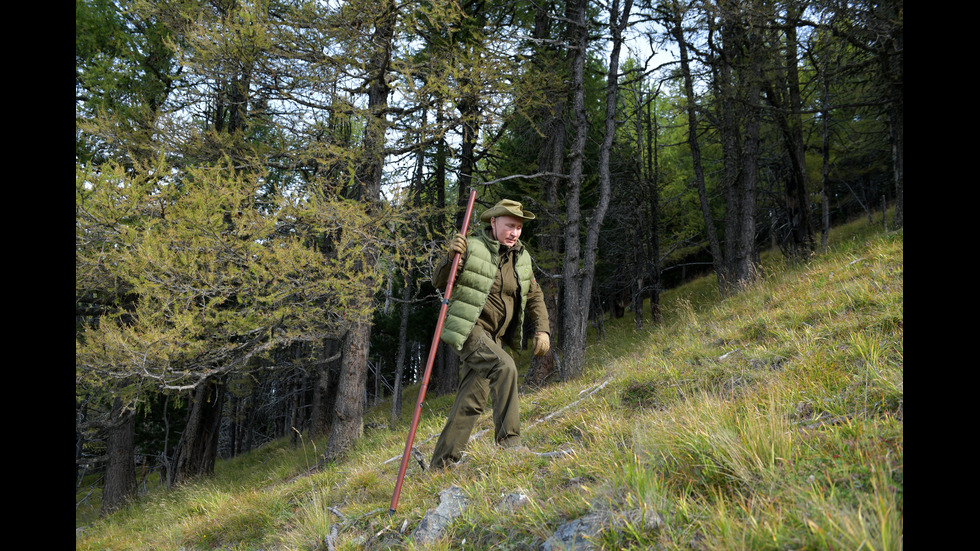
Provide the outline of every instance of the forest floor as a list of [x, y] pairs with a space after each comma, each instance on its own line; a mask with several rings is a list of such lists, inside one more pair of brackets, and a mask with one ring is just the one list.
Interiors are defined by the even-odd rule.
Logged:
[[[427, 396], [415, 442], [423, 461], [411, 461], [395, 513], [389, 507], [412, 412], [407, 410], [394, 430], [387, 428], [390, 404], [381, 403], [367, 415], [365, 435], [345, 458], [312, 471], [324, 442], [304, 440], [298, 448], [282, 440], [219, 464], [213, 477], [169, 491], [150, 484], [135, 504], [104, 519], [93, 520], [94, 499], [76, 507], [76, 549], [339, 549], [786, 549], [790, 548], [901, 549], [903, 545], [903, 491], [904, 471], [903, 230], [886, 232], [862, 219], [832, 231], [830, 246], [807, 261], [789, 264], [776, 253], [765, 254], [760, 282], [733, 297], [719, 298], [713, 276], [663, 294], [664, 321], [635, 328], [632, 315], [603, 321], [603, 338], [590, 340], [588, 369], [580, 378], [521, 393], [524, 451], [509, 452], [492, 445], [490, 411], [481, 419], [461, 464], [435, 472], [423, 468], [454, 396]], [[402, 403], [415, 406], [417, 388], [407, 390]], [[527, 354], [517, 358], [526, 370]]]

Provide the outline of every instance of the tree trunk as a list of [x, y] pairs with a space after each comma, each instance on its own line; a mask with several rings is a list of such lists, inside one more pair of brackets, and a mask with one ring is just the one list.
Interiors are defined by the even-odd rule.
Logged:
[[84, 431], [80, 430], [80, 425], [87, 413], [88, 407], [86, 398], [79, 402], [79, 396], [76, 395], [76, 489], [81, 482], [84, 475], [84, 471], [81, 467], [81, 463], [84, 452], [85, 441]]
[[135, 416], [133, 411], [124, 407], [120, 399], [115, 397], [110, 414], [110, 424], [107, 441], [107, 464], [104, 477], [101, 510], [101, 514], [105, 515], [125, 505], [137, 492], [137, 486], [135, 466]]
[[757, 12], [734, 1], [717, 0], [722, 48], [715, 51], [720, 55], [714, 67], [714, 81], [720, 101], [719, 119], [724, 163], [726, 207], [725, 214], [725, 253], [720, 287], [723, 295], [730, 294], [748, 284], [756, 278], [757, 249], [755, 241], [756, 201], [761, 123], [759, 99], [762, 86], [762, 64], [764, 53], [763, 26], [751, 19]]
[[339, 357], [340, 347], [336, 339], [329, 338], [324, 340], [322, 347], [321, 359], [317, 366], [313, 391], [312, 408], [310, 423], [310, 431], [311, 437], [317, 437], [326, 436], [330, 429], [336, 389], [336, 381], [337, 377], [333, 376], [335, 361]]
[[822, 135], [821, 150], [822, 166], [821, 170], [822, 186], [821, 198], [822, 204], [822, 225], [821, 248], [827, 248], [830, 228], [830, 199], [831, 195], [830, 180], [830, 132], [832, 116], [830, 86], [830, 81], [828, 63], [818, 64], [822, 90], [821, 97], [822, 108], [820, 112], [821, 120], [821, 131]]
[[799, 23], [796, 8], [788, 16], [786, 35], [787, 39], [786, 69], [789, 92], [789, 128], [790, 146], [789, 153], [793, 168], [793, 178], [788, 182], [793, 192], [786, 195], [793, 198], [792, 202], [788, 201], [793, 209], [790, 213], [796, 255], [807, 256], [814, 251], [814, 231], [811, 214], [806, 165], [806, 143], [803, 133], [802, 102], [799, 79], [798, 41], [796, 27]]
[[572, 166], [570, 188], [568, 196], [565, 236], [566, 251], [565, 260], [565, 298], [566, 314], [563, 377], [567, 380], [580, 374], [585, 366], [587, 327], [591, 303], [598, 248], [599, 233], [610, 201], [611, 191], [611, 177], [609, 163], [616, 125], [615, 117], [617, 109], [619, 68], [619, 55], [622, 43], [622, 33], [627, 23], [633, 0], [626, 0], [621, 13], [618, 0], [612, 0], [609, 23], [612, 35], [612, 42], [607, 79], [603, 143], [600, 149], [599, 170], [600, 189], [598, 203], [587, 227], [584, 249], [580, 265], [579, 227], [581, 216], [579, 203], [583, 178], [584, 155], [588, 129], [584, 101], [584, 71], [588, 31], [585, 14], [588, 3], [582, 0], [578, 5], [575, 22], [580, 33], [573, 65], [575, 144], [572, 151]]
[[286, 428], [290, 438], [291, 446], [298, 447], [301, 443], [301, 438], [304, 427], [304, 417], [303, 413], [304, 407], [305, 390], [307, 386], [306, 376], [301, 372], [293, 374], [292, 395], [290, 410], [290, 426]]
[[341, 368], [329, 438], [323, 456], [328, 461], [336, 459], [363, 435], [364, 396], [367, 371], [367, 355], [369, 348], [371, 326], [365, 322], [358, 322], [352, 324], [343, 341]]
[[580, 244], [580, 197], [583, 180], [583, 170], [588, 128], [585, 106], [584, 74], [585, 60], [587, 53], [586, 0], [576, 0], [569, 24], [574, 26], [576, 36], [572, 64], [572, 79], [571, 84], [573, 88], [572, 113], [573, 142], [570, 153], [571, 160], [568, 191], [566, 197], [566, 215], [564, 233], [565, 252], [563, 270], [563, 293], [564, 313], [562, 337], [563, 366], [561, 375], [564, 381], [575, 377], [584, 365], [584, 358], [588, 313], [588, 297], [581, 297]]
[[757, 278], [756, 207], [761, 121], [761, 111], [759, 103], [762, 81], [761, 39], [754, 37], [749, 40], [747, 87], [744, 98], [746, 125], [741, 149], [742, 153], [741, 176], [737, 182], [739, 186], [738, 192], [739, 211], [733, 214], [739, 218], [740, 233], [735, 236], [736, 246], [733, 262], [734, 277], [730, 284], [736, 289], [742, 289]]
[[899, 22], [889, 42], [891, 46], [888, 59], [889, 127], [892, 146], [893, 173], [895, 189], [895, 205], [894, 228], [902, 228], [904, 224], [904, 94], [903, 90], [904, 82], [904, 66], [903, 59], [904, 37], [901, 12], [901, 2], [890, 2], [899, 6], [892, 6], [891, 11]]
[[895, 189], [896, 196], [895, 203], [894, 228], [902, 228], [904, 224], [904, 123], [902, 84], [894, 85], [892, 100], [890, 111], [890, 130], [893, 147], [892, 153]]
[[[651, 223], [653, 216], [648, 216], [647, 207], [655, 213], [652, 203], [656, 197], [648, 197], [650, 177], [645, 171], [650, 162], [648, 158], [651, 152], [645, 147], [644, 131], [645, 117], [645, 96], [641, 87], [642, 81], [634, 84], [633, 92], [636, 109], [634, 124], [636, 139], [634, 146], [637, 152], [634, 170], [635, 185], [631, 186], [636, 189], [636, 216], [631, 229], [633, 236], [633, 261], [631, 299], [634, 316], [634, 327], [639, 330], [644, 326], [643, 303], [646, 293], [650, 260], [651, 238], [656, 238], [655, 225]], [[647, 233], [652, 227], [653, 235]]]
[[396, 360], [395, 378], [393, 388], [390, 427], [394, 428], [400, 418], [402, 405], [402, 385], [407, 345], [407, 332], [411, 307], [410, 300], [412, 296], [412, 274], [406, 273], [402, 295], [401, 314], [399, 329], [398, 349]]
[[[583, 258], [582, 299], [592, 296], [598, 252], [599, 235], [611, 200], [612, 182], [610, 162], [617, 124], [616, 117], [618, 108], [619, 88], [619, 58], [623, 41], [623, 33], [628, 24], [633, 0], [624, 0], [620, 9], [620, 0], [613, 0], [609, 9], [609, 22], [612, 44], [609, 61], [606, 90], [603, 139], [599, 155], [599, 199], [588, 225]], [[590, 314], [587, 307], [586, 318]]]
[[225, 388], [224, 382], [219, 380], [206, 380], [198, 385], [193, 392], [187, 421], [176, 450], [170, 482], [172, 486], [188, 481], [197, 476], [212, 474], [214, 469]]
[[440, 341], [438, 344], [437, 356], [433, 368], [433, 372], [430, 376], [429, 387], [426, 392], [432, 391], [434, 395], [441, 395], [455, 392], [459, 382], [459, 375], [460, 361], [459, 357], [453, 350], [451, 346]]
[[[556, 357], [563, 340], [561, 328], [563, 323], [559, 303], [562, 292], [561, 280], [555, 276], [562, 242], [561, 227], [555, 221], [559, 203], [559, 191], [564, 164], [565, 145], [567, 130], [564, 118], [568, 102], [563, 88], [556, 86], [548, 91], [547, 99], [551, 104], [538, 112], [542, 126], [546, 129], [545, 138], [540, 148], [537, 161], [538, 171], [547, 175], [542, 178], [541, 207], [548, 215], [537, 217], [535, 234], [542, 249], [535, 256], [538, 265], [543, 267], [545, 274], [538, 282], [544, 296], [551, 329], [552, 352], [543, 356], [531, 356], [530, 365], [525, 375], [524, 383], [529, 389], [543, 386], [557, 372]], [[551, 19], [545, 4], [536, 4], [535, 23], [532, 33], [534, 38], [546, 43], [550, 37]], [[533, 62], [536, 70], [543, 72], [554, 70], [556, 52], [548, 48], [542, 48], [536, 51]], [[554, 79], [558, 83], [563, 79]]]
[[653, 103], [653, 97], [644, 112], [647, 116], [646, 128], [647, 132], [647, 162], [646, 179], [649, 190], [649, 196], [650, 214], [649, 218], [650, 230], [650, 276], [649, 288], [651, 319], [656, 324], [662, 320], [662, 313], [660, 303], [661, 279], [660, 222], [659, 224], [660, 210], [659, 165], [658, 156], [659, 149], [658, 140], [657, 120]]
[[[797, 14], [790, 5], [787, 9], [785, 29], [786, 47], [784, 70], [778, 72], [783, 76], [767, 86], [767, 97], [774, 108], [773, 113], [782, 134], [789, 166], [784, 189], [784, 202], [787, 230], [779, 242], [788, 258], [806, 258], [814, 249], [814, 233], [811, 221], [805, 157], [805, 143], [803, 134], [802, 103], [799, 85], [796, 27], [799, 23]], [[783, 100], [783, 89], [787, 96]]]
[[724, 267], [725, 263], [717, 233], [707, 193], [698, 134], [697, 109], [687, 45], [683, 30], [683, 12], [678, 2], [674, 0], [672, 7], [671, 31], [676, 41], [680, 58], [680, 66], [683, 77], [683, 83], [687, 104], [688, 129], [687, 136], [689, 147], [691, 152], [696, 186], [707, 238], [714, 268], [720, 289], [724, 290], [725, 286]]
[[[390, 88], [388, 84], [394, 29], [398, 13], [392, 0], [385, 0], [378, 5], [368, 64], [368, 114], [364, 132], [361, 162], [356, 171], [355, 176], [359, 200], [367, 204], [368, 213], [376, 208], [380, 197], [385, 151], [385, 133], [388, 126], [387, 115]], [[363, 435], [363, 416], [367, 377], [371, 329], [370, 319], [374, 290], [373, 280], [365, 278], [361, 308], [356, 308], [344, 341], [337, 395], [330, 435], [322, 458], [329, 461], [339, 456]], [[369, 245], [365, 246], [354, 270], [373, 270], [377, 259], [377, 252]]]

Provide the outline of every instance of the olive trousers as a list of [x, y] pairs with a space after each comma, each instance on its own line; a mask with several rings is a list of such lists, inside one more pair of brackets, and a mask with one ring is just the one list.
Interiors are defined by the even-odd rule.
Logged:
[[436, 444], [430, 467], [438, 469], [459, 461], [477, 420], [484, 411], [488, 398], [492, 398], [495, 441], [503, 447], [512, 447], [521, 445], [518, 393], [519, 379], [516, 366], [512, 358], [502, 347], [500, 342], [491, 338], [478, 324], [467, 339], [460, 353], [461, 360], [459, 389], [445, 426]]

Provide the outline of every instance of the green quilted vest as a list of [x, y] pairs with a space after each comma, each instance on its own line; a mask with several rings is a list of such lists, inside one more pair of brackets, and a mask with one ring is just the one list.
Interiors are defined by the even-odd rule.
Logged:
[[[498, 269], [500, 243], [480, 235], [468, 238], [466, 262], [455, 283], [441, 337], [442, 341], [460, 351], [481, 314]], [[532, 268], [530, 256], [522, 246], [515, 263], [519, 285], [519, 308], [511, 322], [517, 324], [512, 338], [508, 344], [517, 350], [523, 341], [523, 323], [528, 291], [532, 280]]]

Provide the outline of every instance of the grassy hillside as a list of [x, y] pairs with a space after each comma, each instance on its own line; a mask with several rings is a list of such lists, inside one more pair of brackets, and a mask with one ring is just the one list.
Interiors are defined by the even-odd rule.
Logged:
[[[694, 282], [664, 296], [665, 320], [660, 326], [634, 330], [632, 317], [605, 322], [605, 339], [589, 347], [590, 367], [585, 377], [522, 395], [523, 441], [533, 452], [566, 451], [559, 457], [501, 451], [492, 445], [492, 423], [487, 413], [476, 430], [490, 429], [471, 443], [467, 457], [458, 467], [433, 474], [410, 464], [396, 514], [388, 510], [415, 396], [405, 396], [404, 424], [396, 431], [372, 427], [346, 460], [309, 475], [301, 475], [315, 461], [324, 442], [307, 441], [297, 450], [282, 441], [218, 465], [215, 477], [168, 492], [151, 487], [137, 505], [89, 525], [82, 508], [76, 508], [76, 549], [536, 549], [565, 522], [599, 511], [610, 521], [592, 543], [604, 549], [901, 549], [903, 542], [904, 433], [903, 426], [903, 231], [882, 233], [860, 221], [835, 231], [830, 249], [808, 263], [787, 268], [777, 256], [765, 258], [762, 282], [737, 296], [720, 300], [712, 278]], [[469, 505], [438, 543], [420, 547], [410, 535], [427, 511], [437, 506], [439, 492], [454, 485], [463, 490]], [[453, 396], [428, 396], [415, 443], [428, 458]], [[529, 502], [513, 511], [497, 508], [503, 494], [517, 491], [529, 496]], [[371, 415], [369, 426], [385, 426], [389, 407], [384, 405]]]

